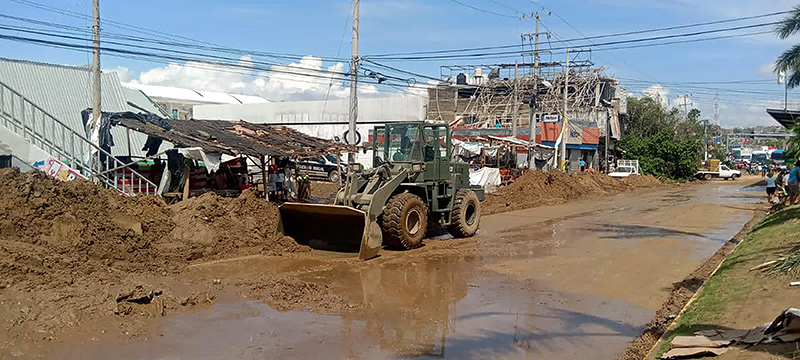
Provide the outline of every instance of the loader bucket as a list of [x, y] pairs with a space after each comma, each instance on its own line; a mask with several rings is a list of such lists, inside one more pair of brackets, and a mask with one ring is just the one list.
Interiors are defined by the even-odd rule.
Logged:
[[280, 223], [279, 230], [286, 236], [292, 237], [297, 243], [310, 246], [315, 249], [349, 252], [359, 252], [359, 257], [365, 260], [377, 256], [382, 243], [380, 228], [375, 221], [371, 221], [365, 212], [348, 206], [293, 203], [283, 203], [279, 208]]

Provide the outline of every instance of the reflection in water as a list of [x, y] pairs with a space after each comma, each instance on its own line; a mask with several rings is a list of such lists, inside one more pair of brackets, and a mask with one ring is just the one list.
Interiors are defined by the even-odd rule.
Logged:
[[[443, 257], [431, 259], [417, 259], [397, 264], [384, 264], [380, 266], [366, 266], [357, 272], [340, 272], [335, 270], [314, 274], [314, 278], [305, 280], [316, 281], [326, 279], [333, 282], [335, 286], [348, 287], [346, 292], [351, 302], [362, 304], [362, 309], [341, 315], [343, 320], [342, 336], [346, 339], [353, 333], [353, 323], [365, 322], [365, 330], [369, 338], [377, 340], [381, 350], [401, 356], [423, 356], [444, 357], [446, 339], [454, 323], [454, 313], [455, 303], [464, 298], [467, 293], [468, 262], [462, 257]], [[346, 340], [345, 343], [360, 343]]]

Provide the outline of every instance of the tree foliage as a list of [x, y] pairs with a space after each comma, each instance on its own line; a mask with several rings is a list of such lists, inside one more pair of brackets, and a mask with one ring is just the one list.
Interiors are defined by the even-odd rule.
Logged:
[[[787, 87], [794, 88], [800, 85], [800, 45], [794, 45], [779, 56], [774, 67], [775, 72], [784, 72], [788, 75], [787, 80]], [[800, 4], [792, 9], [792, 12], [774, 29], [779, 38], [784, 40], [793, 35], [800, 33]]]
[[689, 113], [689, 118], [683, 121], [677, 109], [665, 109], [652, 99], [646, 97], [641, 99], [630, 97], [628, 101], [629, 120], [625, 128], [625, 134], [617, 146], [624, 151], [624, 158], [639, 160], [642, 173], [675, 180], [688, 180], [695, 174], [700, 161], [703, 148], [702, 141], [703, 123], [699, 120], [700, 112], [695, 110]]

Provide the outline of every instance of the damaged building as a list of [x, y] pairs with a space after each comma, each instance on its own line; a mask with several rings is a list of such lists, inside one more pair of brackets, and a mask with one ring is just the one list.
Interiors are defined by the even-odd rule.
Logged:
[[565, 64], [557, 62], [539, 64], [539, 76], [534, 76], [533, 64], [507, 64], [466, 66], [442, 66], [443, 83], [429, 90], [428, 119], [444, 121], [452, 125], [456, 134], [506, 136], [513, 136], [526, 141], [531, 141], [531, 101], [535, 103], [534, 118], [536, 122], [535, 143], [552, 147], [556, 146], [563, 126], [565, 101], [569, 130], [566, 140], [567, 157], [570, 161], [571, 170], [580, 170], [580, 160], [586, 160], [587, 167], [599, 169], [608, 133], [609, 151], [613, 153], [614, 143], [621, 138], [620, 118], [627, 114], [627, 90], [619, 85], [618, 81], [605, 75], [603, 68], [593, 68], [590, 61], [571, 61], [568, 74]]

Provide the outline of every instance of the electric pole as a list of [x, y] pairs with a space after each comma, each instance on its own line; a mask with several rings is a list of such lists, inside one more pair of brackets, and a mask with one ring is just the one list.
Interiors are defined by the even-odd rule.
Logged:
[[514, 95], [513, 100], [514, 104], [513, 107], [512, 130], [512, 136], [515, 140], [517, 137], [517, 129], [518, 117], [519, 105], [518, 107], [519, 99], [519, 89], [518, 66], [518, 61], [515, 60], [514, 77]]
[[100, 53], [100, 21], [99, 0], [93, 0], [93, 25], [92, 29], [93, 37], [93, 61], [92, 65], [93, 87], [93, 121], [98, 124], [101, 114], [101, 84]]
[[[533, 60], [534, 64], [533, 81], [533, 93], [530, 100], [529, 116], [530, 136], [529, 165], [529, 169], [533, 169], [535, 165], [536, 129], [537, 129], [536, 114], [536, 98], [538, 94], [539, 72], [540, 59], [539, 54], [540, 17], [540, 12], [536, 12], [529, 15], [534, 19], [535, 27], [535, 32], [532, 34], [523, 34], [523, 38], [532, 36], [534, 40], [534, 45]], [[524, 19], [528, 15], [523, 15]]]
[[564, 101], [562, 139], [560, 149], [560, 166], [562, 170], [566, 170], [565, 167], [567, 157], [566, 156], [566, 144], [570, 133], [567, 113], [568, 109], [568, 99], [569, 77], [570, 59], [569, 50], [567, 47], [566, 52], [566, 66], [564, 86]]
[[[351, 145], [355, 145], [356, 139], [356, 126], [358, 115], [358, 100], [357, 93], [358, 71], [358, 64], [359, 60], [358, 53], [359, 29], [359, 16], [360, 0], [354, 0], [352, 42], [352, 53], [350, 95], [350, 104], [349, 125], [347, 142]], [[355, 153], [351, 152], [348, 155], [348, 162], [351, 163], [355, 162]]]

